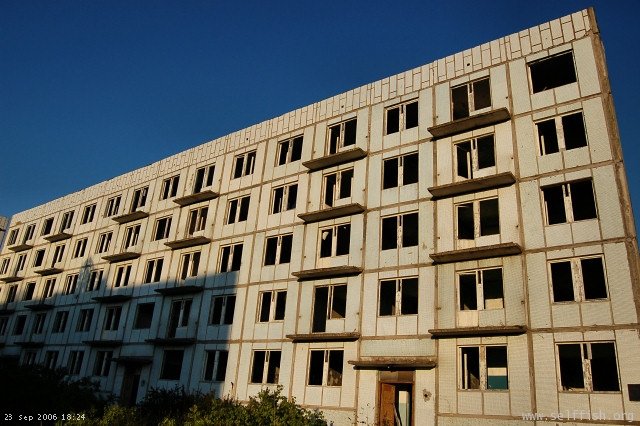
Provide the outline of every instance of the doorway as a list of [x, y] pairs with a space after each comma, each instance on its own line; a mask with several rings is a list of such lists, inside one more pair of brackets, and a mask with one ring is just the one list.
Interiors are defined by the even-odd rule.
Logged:
[[122, 405], [130, 407], [136, 405], [140, 381], [140, 369], [135, 367], [130, 366], [126, 366], [121, 390], [120, 401]]
[[380, 372], [379, 389], [379, 425], [388, 426], [409, 426], [413, 424], [413, 371], [404, 371], [400, 372]]

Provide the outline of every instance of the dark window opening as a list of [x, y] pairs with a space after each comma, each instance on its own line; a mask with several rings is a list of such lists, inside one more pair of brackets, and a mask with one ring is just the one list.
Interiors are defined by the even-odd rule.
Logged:
[[536, 124], [537, 128], [540, 147], [540, 151], [542, 155], [559, 152], [559, 147], [555, 123], [555, 120], [552, 119], [550, 120], [543, 121]]
[[324, 363], [325, 351], [319, 350], [311, 350], [310, 353], [309, 374], [308, 381], [308, 385], [313, 386], [321, 386], [323, 383], [323, 377]]
[[552, 283], [554, 302], [566, 302], [575, 300], [572, 271], [571, 270], [571, 264], [568, 260], [563, 262], [555, 262], [550, 264]]
[[464, 118], [469, 116], [469, 110], [468, 85], [462, 85], [451, 89], [452, 100], [453, 108], [453, 120]]
[[613, 343], [590, 343], [591, 355], [591, 365], [593, 388], [594, 391], [620, 391], [615, 349]]
[[392, 134], [398, 132], [400, 129], [400, 106], [392, 108], [387, 110], [387, 117], [386, 134]]
[[344, 355], [343, 351], [337, 350], [328, 351], [328, 369], [327, 386], [341, 386], [342, 384], [343, 365], [344, 359]]
[[477, 301], [477, 296], [476, 273], [471, 273], [469, 274], [462, 274], [459, 276], [460, 306], [460, 310], [478, 310]]
[[467, 239], [471, 240], [475, 238], [474, 225], [474, 220], [473, 203], [465, 203], [467, 204], [457, 205], [457, 235], [458, 239]]
[[578, 112], [570, 115], [563, 116], [561, 120], [564, 134], [565, 146], [567, 150], [583, 147], [587, 145], [586, 132], [582, 113]]
[[471, 172], [472, 168], [472, 152], [471, 141], [466, 141], [455, 145], [456, 149], [457, 175], [466, 178], [471, 178], [472, 176]]
[[461, 389], [480, 389], [480, 362], [479, 347], [463, 347], [461, 350], [461, 364], [462, 378]]
[[606, 282], [602, 260], [602, 258], [585, 258], [580, 260], [583, 282], [584, 287], [585, 299], [589, 300], [596, 299], [603, 299], [607, 298]]
[[350, 225], [339, 225], [337, 228], [337, 237], [336, 252], [336, 256], [346, 255], [349, 254], [350, 234]]
[[165, 380], [180, 380], [180, 378], [184, 354], [184, 351], [180, 350], [165, 350], [164, 355], [164, 360], [161, 372], [160, 379]]
[[136, 316], [133, 328], [136, 329], [150, 329], [153, 317], [155, 303], [143, 303], [138, 305], [137, 310]]
[[450, 89], [453, 107], [453, 120], [469, 117], [471, 111], [475, 111], [486, 108], [491, 107], [491, 95], [489, 78], [488, 77]]
[[577, 80], [572, 51], [563, 53], [540, 60], [529, 64], [530, 69], [533, 93], [537, 93], [542, 91], [551, 89], [578, 81]]
[[399, 186], [398, 181], [398, 173], [399, 169], [398, 166], [398, 162], [399, 158], [395, 157], [384, 161], [383, 164], [383, 189], [393, 188]]
[[547, 212], [547, 220], [549, 225], [562, 223], [566, 223], [567, 219], [564, 204], [564, 196], [563, 185], [558, 185], [543, 189], [544, 198]]
[[479, 204], [480, 212], [480, 235], [482, 236], [500, 234], [498, 198], [486, 200], [481, 200]]
[[254, 351], [253, 356], [253, 362], [250, 383], [262, 383], [263, 379], [264, 366], [267, 352], [263, 351]]
[[380, 282], [379, 309], [379, 316], [387, 316], [396, 315], [396, 307], [397, 303], [396, 298], [396, 280], [386, 280]]
[[573, 214], [573, 219], [576, 221], [597, 218], [596, 208], [595, 203], [592, 183], [591, 180], [586, 180], [569, 183], [571, 192], [571, 203]]
[[395, 216], [391, 217], [385, 218], [382, 219], [382, 250], [393, 249], [397, 248], [397, 239], [398, 225], [397, 227], [398, 218]]
[[405, 104], [405, 128], [408, 129], [413, 128], [418, 126], [418, 102], [417, 101]]
[[494, 135], [489, 135], [478, 138], [476, 141], [478, 161], [478, 169], [481, 169], [495, 166], [495, 160]]
[[484, 300], [484, 309], [502, 309], [504, 305], [503, 282], [502, 269], [497, 268], [495, 269], [487, 269], [482, 271], [482, 280]]
[[583, 372], [583, 367], [581, 350], [579, 344], [563, 344], [558, 346], [561, 385], [563, 390], [584, 389], [585, 387]]
[[486, 346], [486, 353], [487, 375], [487, 389], [496, 389], [503, 390], [508, 389], [507, 351], [506, 346]]

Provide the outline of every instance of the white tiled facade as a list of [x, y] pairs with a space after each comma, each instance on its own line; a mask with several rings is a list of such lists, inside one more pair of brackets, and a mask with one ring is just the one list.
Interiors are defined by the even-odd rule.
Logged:
[[0, 257], [0, 354], [4, 360], [67, 367], [72, 376], [91, 376], [128, 404], [141, 399], [149, 388], [183, 386], [245, 400], [267, 386], [283, 385], [283, 392], [305, 406], [321, 408], [335, 424], [394, 422], [397, 417], [405, 424], [531, 424], [522, 417], [528, 413], [587, 421], [604, 415], [608, 421], [640, 419], [639, 269], [637, 243], [602, 45], [592, 10], [584, 10], [350, 91], [196, 147], [140, 169], [13, 216]]

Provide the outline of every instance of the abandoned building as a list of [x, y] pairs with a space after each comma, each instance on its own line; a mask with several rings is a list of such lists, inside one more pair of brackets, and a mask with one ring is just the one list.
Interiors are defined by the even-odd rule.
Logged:
[[592, 8], [545, 23], [307, 106], [13, 216], [0, 257], [0, 355], [4, 361], [67, 368], [70, 376], [91, 376], [127, 405], [141, 399], [151, 387], [185, 387], [246, 400], [264, 388], [282, 385], [284, 393], [306, 407], [322, 409], [329, 420], [341, 425], [360, 421], [407, 425], [473, 423], [497, 425], [527, 424], [525, 413], [573, 413], [576, 420], [588, 420], [597, 413], [612, 421], [640, 418], [639, 326], [640, 298], [637, 242], [602, 44]]

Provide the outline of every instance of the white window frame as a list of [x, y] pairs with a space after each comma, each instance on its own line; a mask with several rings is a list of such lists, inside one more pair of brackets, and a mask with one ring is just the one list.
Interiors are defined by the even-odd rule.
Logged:
[[[234, 244], [226, 245], [220, 247], [219, 266], [220, 264], [219, 271], [221, 273], [239, 271], [242, 261], [241, 257], [243, 253], [243, 243], [238, 243]], [[240, 259], [238, 260], [239, 266], [237, 269], [233, 269], [233, 264], [235, 263], [235, 259], [237, 255], [239, 249], [240, 251]], [[224, 257], [228, 257], [226, 263], [224, 261]]]
[[135, 224], [137, 225], [128, 226], [125, 230], [123, 241], [122, 250], [125, 251], [128, 249], [137, 245], [139, 241], [141, 230], [141, 224]]
[[[415, 184], [419, 183], [419, 155], [418, 151], [416, 151], [403, 154], [398, 156], [388, 157], [383, 159], [383, 165], [382, 188], [384, 190], [389, 189], [396, 188], [407, 185]], [[397, 161], [397, 185], [391, 186], [385, 186], [385, 179], [384, 173], [387, 168], [385, 164], [390, 161]], [[415, 174], [416, 178], [415, 182], [411, 182], [405, 183], [405, 164], [407, 157], [413, 157], [414, 155], [416, 158], [416, 168]]]
[[[381, 250], [391, 250], [419, 246], [420, 235], [419, 230], [420, 226], [419, 221], [419, 214], [416, 210], [411, 212], [407, 212], [397, 215], [386, 216], [381, 218], [381, 229], [380, 233], [381, 237]], [[403, 245], [404, 236], [403, 238], [405, 223], [405, 217], [411, 215], [415, 215], [417, 219], [416, 222], [416, 243], [414, 244]], [[383, 248], [384, 236], [383, 234], [385, 221], [393, 221], [394, 218], [396, 222], [396, 243], [395, 247], [391, 247]]]
[[143, 208], [146, 204], [149, 187], [145, 186], [146, 187], [139, 188], [134, 190], [131, 205], [130, 211], [133, 212], [137, 211], [139, 209]]
[[[589, 145], [586, 125], [584, 121], [584, 114], [582, 109], [577, 111], [573, 111], [560, 115], [539, 120], [534, 123], [535, 125], [536, 139], [538, 142], [539, 155], [543, 156], [570, 150], [586, 147]], [[563, 119], [570, 116], [577, 115], [581, 116], [583, 130], [584, 132], [585, 145], [573, 148], [567, 148], [566, 141], [566, 137]], [[558, 151], [546, 153], [546, 145], [544, 141], [543, 136], [540, 131], [540, 125], [550, 121], [554, 122], [555, 133], [558, 146]]]
[[98, 204], [94, 203], [84, 207], [83, 214], [81, 220], [81, 224], [87, 224], [92, 222], [94, 218], [95, 212], [97, 205]]
[[[172, 222], [172, 216], [165, 216], [160, 218], [156, 219], [154, 227], [153, 236], [153, 241], [157, 241], [169, 238]], [[164, 226], [163, 232], [159, 234], [160, 230], [161, 232], [160, 225], [163, 222]]]
[[236, 156], [234, 157], [232, 179], [235, 179], [254, 174], [255, 169], [256, 159], [257, 155], [257, 151], [253, 150]]
[[[612, 393], [619, 394], [622, 390], [620, 378], [620, 364], [618, 359], [617, 346], [615, 341], [608, 341], [603, 341], [567, 342], [559, 342], [555, 344], [555, 351], [557, 370], [557, 384], [559, 392], [573, 393], [578, 392], [601, 393]], [[618, 390], [594, 390], [593, 376], [592, 371], [592, 344], [607, 344], [612, 345], [615, 357], [618, 383]], [[578, 345], [580, 350], [582, 365], [584, 388], [563, 389], [560, 359], [560, 346], [568, 346], [570, 345]]]
[[[595, 192], [593, 185], [593, 181], [590, 177], [589, 179], [582, 179], [574, 181], [564, 182], [559, 184], [549, 185], [541, 187], [542, 193], [542, 199], [545, 211], [545, 225], [549, 226], [567, 223], [571, 223], [581, 221], [598, 219], [599, 215]], [[583, 219], [575, 219], [575, 212], [573, 211], [572, 200], [572, 184], [581, 183], [583, 182], [591, 182], [591, 187], [592, 199], [595, 212], [595, 217]], [[550, 220], [548, 201], [545, 196], [545, 190], [557, 187], [561, 187], [563, 198], [563, 206], [565, 214], [565, 222], [561, 222], [550, 224], [549, 218]]]
[[208, 208], [209, 207], [205, 206], [190, 210], [188, 215], [186, 232], [189, 237], [194, 235], [199, 232], [205, 231], [206, 227], [206, 223], [208, 214]]
[[[456, 238], [458, 242], [463, 241], [475, 241], [479, 238], [500, 235], [502, 226], [500, 218], [500, 206], [498, 197], [491, 197], [487, 198], [464, 202], [455, 204], [456, 226]], [[498, 200], [498, 233], [482, 234], [481, 224], [482, 212], [480, 203], [491, 200]], [[460, 238], [460, 233], [459, 224], [460, 226], [459, 211], [460, 208], [468, 205], [472, 205], [473, 213], [473, 224], [474, 232], [473, 239], [469, 238]]]
[[[344, 349], [324, 349], [318, 350], [312, 349], [308, 351], [309, 357], [307, 372], [308, 378], [307, 376], [306, 386], [315, 386], [338, 387], [342, 386], [342, 382], [344, 381], [344, 375], [345, 371], [344, 366]], [[322, 382], [320, 385], [314, 384], [310, 384], [311, 374], [311, 367], [312, 353], [315, 352], [323, 352], [323, 363]], [[342, 364], [339, 379], [339, 383], [333, 383], [337, 378], [333, 379], [329, 377], [330, 370], [329, 372], [330, 359], [333, 352], [342, 352]]]
[[[299, 135], [280, 142], [278, 143], [275, 167], [301, 160], [302, 155], [303, 139], [303, 135]], [[293, 158], [294, 146], [299, 143], [300, 158]]]
[[162, 273], [164, 258], [160, 257], [161, 258], [156, 258], [147, 260], [145, 268], [145, 272], [144, 276], [143, 283], [156, 283], [162, 281]]
[[[286, 309], [287, 289], [283, 290], [275, 290], [258, 292], [258, 306], [256, 319], [256, 323], [283, 322], [286, 314]], [[285, 305], [282, 308], [282, 318], [276, 318], [276, 315], [281, 302]], [[267, 319], [263, 319], [263, 309], [265, 309], [265, 303], [267, 303], [266, 312]], [[278, 297], [284, 294], [284, 301]]]
[[[568, 258], [548, 260], [548, 273], [552, 299], [553, 303], [566, 303], [599, 301], [608, 300], [610, 295], [609, 290], [606, 267], [603, 254], [591, 255]], [[604, 283], [604, 289], [606, 293], [606, 297], [602, 298], [587, 298], [586, 295], [584, 283], [584, 274], [582, 268], [582, 260], [600, 259], [602, 268]], [[554, 264], [565, 263], [565, 262], [570, 264], [574, 299], [571, 301], [555, 301], [553, 280], [552, 265]]]
[[[249, 383], [254, 384], [278, 384], [280, 376], [280, 367], [282, 360], [282, 354], [281, 350], [253, 350], [252, 353], [249, 379]], [[262, 376], [260, 381], [253, 381], [254, 370], [256, 367], [256, 353], [264, 353], [264, 358], [262, 368]], [[276, 371], [274, 380], [269, 381], [269, 373], [272, 366], [271, 364], [273, 359], [277, 359], [277, 366], [273, 366]], [[280, 355], [276, 358], [272, 356], [276, 353]]]
[[98, 239], [96, 247], [96, 254], [104, 253], [108, 251], [110, 246], [111, 241], [113, 236], [113, 231], [108, 231], [110, 232], [105, 232], [98, 235]]
[[[227, 204], [227, 211], [225, 224], [230, 224], [242, 222], [248, 220], [248, 213], [250, 206], [250, 195], [246, 195], [229, 200]], [[243, 214], [241, 217], [241, 212], [243, 209], [245, 202], [246, 199], [246, 209], [247, 213], [245, 218]]]
[[[293, 249], [293, 236], [292, 232], [287, 234], [284, 234], [268, 237], [265, 240], [265, 253], [263, 259], [263, 266], [270, 266], [287, 263], [290, 263]], [[286, 257], [283, 262], [282, 242], [283, 238], [290, 239], [289, 248], [288, 261]], [[268, 242], [276, 240], [276, 250], [273, 255], [274, 263], [267, 263], [269, 252], [270, 247]]]
[[76, 244], [74, 250], [73, 257], [71, 258], [79, 258], [84, 256], [88, 242], [88, 238], [86, 237], [76, 241]]
[[104, 270], [102, 269], [93, 269], [95, 270], [91, 270], [87, 284], [87, 291], [93, 291], [98, 290], [101, 286]]
[[[230, 325], [233, 323], [233, 317], [235, 314], [236, 294], [223, 294], [221, 295], [216, 295], [212, 296], [211, 301], [210, 314], [209, 312], [208, 324], [209, 326]], [[220, 317], [219, 322], [214, 322], [214, 317], [216, 300], [221, 300], [220, 311]], [[226, 322], [230, 315], [231, 319], [231, 322]], [[228, 314], [228, 309], [231, 309], [232, 314]], [[232, 301], [229, 299], [233, 299]]]
[[[418, 99], [414, 99], [390, 106], [385, 109], [385, 122], [384, 129], [385, 135], [389, 135], [399, 133], [406, 130], [419, 127], [419, 110]], [[406, 109], [408, 105], [415, 105], [417, 109], [416, 113], [417, 113], [418, 122], [414, 126], [407, 128], [407, 114]], [[398, 109], [398, 131], [389, 132], [389, 112], [396, 109]]]
[[121, 265], [116, 268], [113, 287], [116, 288], [129, 286], [128, 285], [132, 275], [131, 272], [132, 268], [132, 264], [128, 264], [124, 265]]
[[118, 214], [120, 206], [121, 200], [122, 195], [118, 195], [107, 199], [107, 200], [105, 208], [104, 217], [106, 218], [114, 216]]
[[[329, 155], [335, 154], [345, 149], [345, 147], [353, 147], [357, 145], [357, 117], [354, 117], [335, 124], [329, 125], [327, 131], [327, 150], [326, 154]], [[354, 134], [354, 140], [345, 145], [346, 140], [346, 128], [351, 123], [355, 123]], [[334, 152], [331, 141], [335, 128], [337, 132], [337, 137], [336, 146]]]
[[[351, 231], [351, 223], [344, 223], [326, 227], [319, 229], [318, 250], [318, 254], [320, 259], [332, 258], [338, 257], [350, 255]], [[346, 225], [349, 229], [349, 240], [347, 243], [347, 252], [345, 253], [338, 254], [338, 229]], [[329, 236], [331, 239], [331, 254], [328, 256], [322, 256], [322, 241]], [[326, 232], [326, 238], [324, 236]]]
[[164, 200], [175, 197], [177, 194], [180, 175], [175, 175], [170, 177], [163, 180], [161, 186], [160, 196], [160, 200]]
[[[412, 277], [408, 277], [385, 279], [380, 279], [378, 286], [378, 305], [377, 316], [380, 318], [387, 318], [401, 316], [419, 315], [419, 300], [420, 294], [419, 279], [416, 275]], [[417, 311], [414, 313], [404, 313], [402, 307], [402, 302], [405, 282], [410, 280], [415, 281], [416, 287], [416, 298], [415, 303]], [[382, 302], [381, 304], [382, 296], [382, 285], [386, 282], [391, 282], [395, 283], [395, 301], [392, 310], [392, 314], [384, 315], [380, 313]]]
[[77, 288], [78, 278], [79, 280], [79, 274], [77, 273], [75, 274], [70, 274], [66, 276], [65, 284], [64, 286], [63, 295], [69, 295], [74, 294]]
[[[199, 193], [213, 186], [215, 173], [215, 164], [211, 164], [209, 165], [197, 168], [194, 177], [193, 194]], [[202, 175], [200, 179], [199, 175]]]
[[[323, 187], [322, 196], [323, 194], [322, 202], [323, 208], [331, 208], [344, 201], [347, 202], [353, 197], [353, 183], [355, 175], [354, 167], [350, 167], [334, 172], [323, 174]], [[342, 194], [343, 190], [343, 180], [347, 179], [348, 182], [344, 188], [346, 193], [347, 190], [349, 194]], [[328, 182], [330, 178], [336, 179], [332, 189]], [[327, 203], [328, 200], [331, 204]]]
[[[494, 344], [490, 345], [466, 345], [458, 346], [457, 351], [458, 367], [459, 365], [458, 391], [473, 392], [481, 391], [496, 392], [509, 392], [510, 388], [509, 377], [509, 353], [507, 344]], [[489, 374], [491, 369], [488, 365], [487, 354], [487, 348], [492, 347], [496, 348], [501, 347], [506, 351], [507, 360], [507, 364], [504, 368], [506, 370], [507, 384], [507, 388], [489, 388], [489, 376], [498, 376], [495, 374]], [[477, 348], [478, 352], [479, 370], [478, 387], [472, 387], [465, 373], [465, 366], [468, 361], [463, 359], [463, 348]], [[502, 368], [493, 368], [495, 373], [495, 371]]]
[[[297, 202], [298, 182], [279, 186], [272, 189], [272, 199], [270, 211], [270, 214], [276, 214], [291, 210], [295, 210]], [[282, 192], [282, 193], [278, 200], [278, 192]], [[291, 189], [295, 186], [295, 190]]]
[[[456, 180], [468, 180], [492, 175], [496, 173], [496, 146], [494, 133], [490, 133], [459, 141], [453, 144], [455, 175]], [[481, 167], [480, 162], [480, 145], [478, 141], [487, 140], [491, 138], [492, 149], [493, 153], [493, 164], [488, 166]], [[466, 165], [469, 177], [462, 175], [459, 169], [460, 159], [461, 152], [465, 154], [464, 160]], [[470, 152], [462, 151], [461, 146], [468, 143], [470, 146]]]
[[199, 266], [201, 259], [201, 251], [195, 251], [193, 252], [185, 253], [181, 255], [180, 269], [178, 277], [179, 280], [182, 281], [192, 278], [198, 277]]

